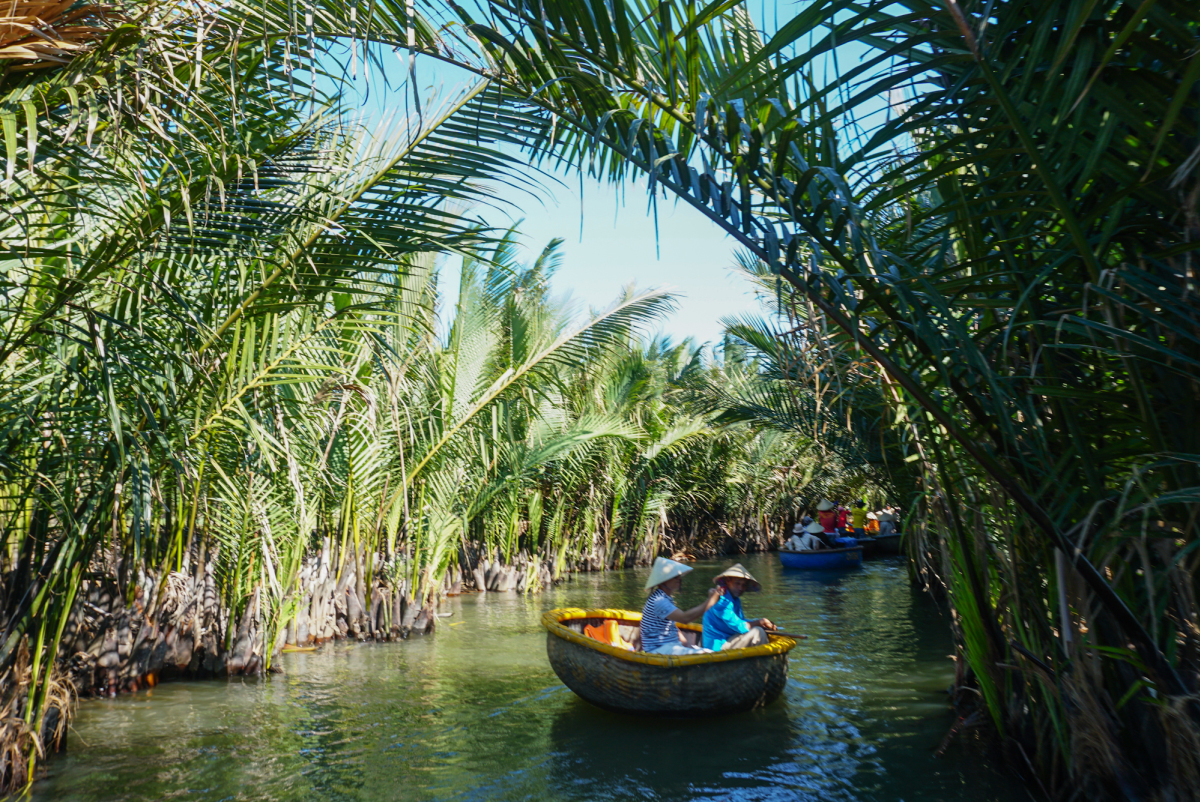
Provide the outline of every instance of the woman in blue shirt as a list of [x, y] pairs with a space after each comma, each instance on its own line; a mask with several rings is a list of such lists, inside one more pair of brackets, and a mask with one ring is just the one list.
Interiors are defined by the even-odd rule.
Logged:
[[746, 648], [767, 643], [769, 639], [766, 633], [777, 628], [767, 617], [747, 621], [744, 617], [741, 604], [741, 597], [744, 592], [758, 592], [762, 587], [740, 563], [715, 576], [714, 581], [721, 590], [720, 599], [703, 615], [703, 647], [716, 651], [727, 649]]

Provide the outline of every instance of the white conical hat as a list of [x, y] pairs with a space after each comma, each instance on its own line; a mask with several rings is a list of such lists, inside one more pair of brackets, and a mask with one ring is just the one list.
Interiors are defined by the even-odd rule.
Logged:
[[868, 512], [866, 516], [869, 519], [873, 520], [877, 520], [877, 514], [874, 512]]
[[833, 509], [835, 505], [827, 499], [822, 499], [817, 506], [818, 511], [827, 511]]
[[650, 575], [645, 584], [645, 589], [649, 590], [677, 576], [681, 576], [693, 570], [691, 567], [670, 559], [658, 556], [653, 564]]
[[896, 521], [896, 516], [890, 513], [886, 512], [878, 512], [876, 518], [880, 521]]
[[824, 526], [818, 522], [814, 522], [805, 527], [805, 531], [814, 534], [819, 534], [824, 532]]
[[793, 528], [792, 532], [795, 534], [801, 533], [801, 532], [805, 531], [804, 525], [800, 523], [796, 523]]

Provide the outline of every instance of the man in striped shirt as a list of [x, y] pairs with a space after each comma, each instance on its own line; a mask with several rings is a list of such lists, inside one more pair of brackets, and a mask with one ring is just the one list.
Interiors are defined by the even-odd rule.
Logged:
[[681, 588], [683, 575], [690, 572], [692, 568], [670, 559], [659, 557], [655, 561], [645, 587], [651, 591], [642, 612], [641, 629], [642, 651], [649, 653], [680, 655], [707, 653], [712, 650], [686, 645], [681, 639], [676, 623], [688, 623], [698, 620], [720, 597], [720, 590], [712, 589], [706, 601], [688, 610], [679, 610], [670, 598]]

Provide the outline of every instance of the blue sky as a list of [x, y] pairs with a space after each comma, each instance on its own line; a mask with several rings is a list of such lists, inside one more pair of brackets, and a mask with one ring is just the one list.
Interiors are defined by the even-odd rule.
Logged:
[[[692, 336], [699, 343], [720, 341], [722, 330], [721, 317], [742, 315], [757, 309], [749, 283], [733, 273], [736, 244], [692, 206], [659, 196], [657, 207], [657, 235], [644, 180], [636, 178], [622, 188], [586, 178], [581, 189], [577, 174], [551, 173], [559, 181], [543, 180], [543, 199], [539, 202], [518, 189], [500, 188], [500, 209], [474, 209], [491, 225], [505, 228], [519, 221], [530, 261], [553, 237], [563, 237], [563, 264], [552, 283], [555, 293], [571, 296], [581, 311], [608, 308], [626, 284], [635, 284], [639, 289], [662, 288], [678, 294], [678, 308], [658, 330], [677, 340]], [[387, 58], [389, 87], [374, 77], [362, 101], [348, 101], [347, 108], [358, 106], [370, 126], [412, 107], [404, 79], [407, 59]], [[473, 77], [433, 60], [417, 58], [417, 76], [426, 113], [474, 83]], [[443, 310], [452, 307], [457, 290], [457, 261], [451, 258], [443, 271]], [[360, 61], [358, 87], [364, 93]]]
[[[660, 329], [676, 340], [691, 336], [699, 342], [719, 342], [723, 317], [735, 317], [759, 310], [747, 281], [732, 273], [736, 244], [692, 207], [660, 197], [657, 206], [657, 233], [642, 177], [621, 188], [586, 179], [581, 190], [577, 174], [556, 174], [562, 183], [546, 182], [546, 198], [542, 203], [515, 189], [501, 188], [499, 198], [508, 211], [474, 210], [493, 226], [506, 227], [523, 219], [521, 227], [531, 261], [552, 237], [563, 237], [564, 264], [553, 282], [555, 291], [575, 298], [582, 310], [608, 307], [623, 287], [633, 282], [638, 288], [666, 288], [679, 294], [678, 309]], [[412, 110], [407, 54], [383, 54], [387, 82], [380, 80], [377, 67], [367, 90], [360, 60], [354, 84], [363, 100], [346, 104], [351, 108], [358, 105], [369, 123]], [[475, 77], [433, 59], [417, 57], [417, 81], [426, 114], [475, 82]], [[802, 5], [792, 1], [751, 0], [747, 6], [763, 28], [772, 33]], [[452, 306], [457, 290], [457, 264], [450, 263], [443, 275], [444, 308]], [[836, 69], [836, 62], [826, 57], [820, 65], [822, 70]], [[861, 55], [859, 48], [842, 56], [852, 61]]]
[[[524, 198], [513, 198], [521, 205], [511, 213], [512, 223], [524, 216], [521, 228], [532, 259], [552, 237], [563, 237], [564, 262], [553, 283], [557, 292], [568, 293], [585, 308], [605, 308], [617, 297], [622, 287], [632, 283], [641, 288], [659, 287], [679, 293], [678, 309], [661, 329], [676, 340], [691, 336], [700, 342], [720, 340], [722, 317], [740, 314], [756, 308], [748, 282], [731, 272], [735, 243], [690, 206], [659, 198], [657, 244], [654, 221], [643, 183], [630, 186], [623, 193], [616, 187], [585, 179], [581, 196], [576, 176], [560, 176], [566, 186], [553, 187], [553, 196], [543, 206]], [[485, 216], [495, 225], [507, 224], [498, 213], [489, 211]]]

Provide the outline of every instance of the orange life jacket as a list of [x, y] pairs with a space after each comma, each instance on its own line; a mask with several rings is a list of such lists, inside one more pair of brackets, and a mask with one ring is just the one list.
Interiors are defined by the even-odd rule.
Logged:
[[633, 650], [632, 646], [620, 636], [618, 620], [608, 619], [598, 626], [585, 625], [584, 634], [589, 637], [604, 643], [628, 650]]

